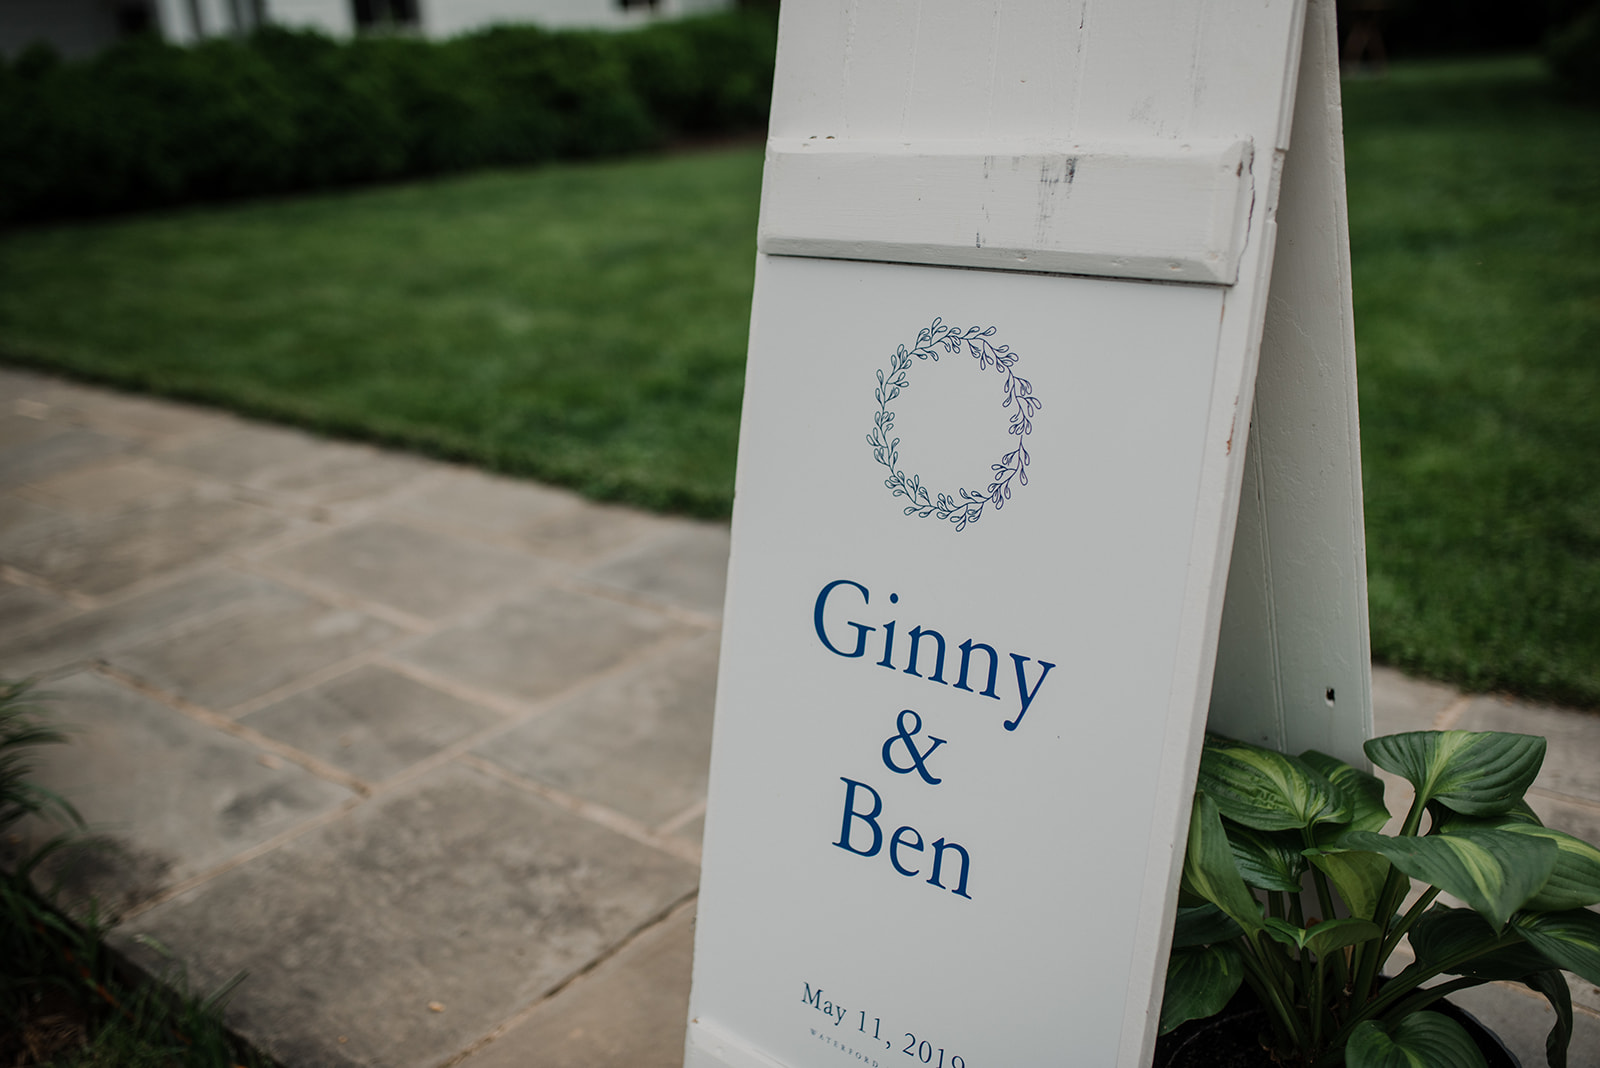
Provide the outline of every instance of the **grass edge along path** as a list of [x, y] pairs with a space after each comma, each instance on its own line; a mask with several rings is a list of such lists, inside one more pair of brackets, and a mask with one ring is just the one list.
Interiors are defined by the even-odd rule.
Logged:
[[762, 148], [741, 146], [619, 161], [554, 164], [331, 194], [13, 231], [0, 237], [0, 359], [124, 388], [217, 405], [251, 415], [565, 485], [594, 497], [706, 517], [726, 516], [730, 508], [753, 273]]
[[[0, 236], [0, 358], [567, 484], [593, 496], [704, 516], [726, 515], [731, 499], [760, 173], [757, 148], [495, 173], [365, 191], [31, 231]], [[1600, 708], [1600, 364], [1600, 113], [1560, 102], [1537, 60], [1518, 58], [1396, 65], [1387, 78], [1344, 85], [1373, 645], [1378, 660], [1478, 691], [1498, 689], [1573, 705]]]
[[1600, 359], [1600, 109], [1564, 103], [1538, 60], [1516, 57], [1397, 65], [1386, 80], [1346, 82], [1344, 94], [1372, 638], [1376, 659], [1474, 691], [1500, 690], [1577, 706], [1600, 707]]

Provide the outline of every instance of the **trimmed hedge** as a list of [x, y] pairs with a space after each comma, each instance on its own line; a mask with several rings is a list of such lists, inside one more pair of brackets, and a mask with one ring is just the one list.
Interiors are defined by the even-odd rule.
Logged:
[[1600, 102], [1600, 3], [1591, 2], [1586, 9], [1577, 14], [1571, 22], [1551, 35], [1546, 47], [1547, 60], [1560, 86], [1570, 97], [1591, 102]]
[[366, 37], [343, 43], [313, 31], [265, 28], [246, 40], [215, 39], [187, 48], [144, 39], [120, 44], [92, 60], [66, 64], [45, 47], [30, 48], [9, 64], [0, 59], [0, 223], [80, 216], [556, 159], [616, 154], [656, 147], [674, 136], [737, 133], [764, 128], [771, 92], [777, 23], [768, 13], [736, 12], [658, 23], [623, 34], [502, 26], [438, 43], [403, 37]]

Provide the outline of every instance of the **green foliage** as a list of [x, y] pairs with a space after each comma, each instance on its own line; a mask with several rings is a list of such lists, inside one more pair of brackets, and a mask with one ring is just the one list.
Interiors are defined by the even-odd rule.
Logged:
[[53, 814], [72, 824], [81, 825], [81, 819], [70, 803], [57, 794], [31, 781], [34, 750], [41, 746], [64, 743], [65, 735], [41, 721], [38, 708], [28, 698], [29, 687], [26, 683], [0, 680], [0, 836], [27, 816]]
[[[88, 225], [12, 230], [0, 242], [0, 358], [452, 457], [656, 508], [725, 516], [731, 504], [761, 157], [755, 150], [500, 173]], [[1600, 360], [1600, 111], [1564, 103], [1536, 57], [1395, 65], [1385, 78], [1349, 81], [1343, 88], [1361, 409], [1361, 441], [1373, 649], [1380, 661], [1462, 686], [1600, 708]], [[438, 112], [429, 136], [406, 147], [430, 173], [481, 160], [492, 131], [469, 120], [486, 88], [442, 66], [402, 104], [407, 113]], [[340, 150], [390, 120], [307, 105], [295, 123], [326, 122], [317, 183], [340, 181]], [[347, 47], [296, 33], [277, 43], [315, 56]], [[431, 45], [393, 37], [364, 42], [374, 57]], [[663, 23], [615, 40], [638, 44], [700, 23]], [[14, 61], [0, 78], [54, 62], [42, 53]], [[28, 169], [0, 146], [0, 171]], [[522, 128], [530, 142], [546, 136], [531, 118]]]
[[1364, 1020], [1353, 1030], [1349, 1041], [1347, 1062], [1370, 1068], [1473, 1068], [1484, 1063], [1482, 1055], [1460, 1025], [1437, 1013], [1419, 1012], [1402, 1018], [1390, 1027], [1385, 1027], [1373, 1020]]
[[1576, 98], [1589, 101], [1600, 101], [1600, 4], [1591, 0], [1568, 24], [1554, 31], [1546, 44], [1546, 58], [1556, 78], [1566, 92]]
[[313, 31], [265, 27], [247, 40], [213, 39], [188, 48], [134, 39], [85, 62], [63, 63], [46, 50], [27, 51], [9, 66], [0, 58], [0, 224], [376, 181], [483, 167], [619, 154], [650, 147], [677, 133], [734, 133], [762, 128], [766, 119], [776, 42], [774, 20], [763, 14], [731, 13], [659, 23], [637, 31], [617, 34], [499, 26], [439, 43], [397, 36], [361, 37], [344, 44]]
[[[1543, 762], [1545, 740], [1524, 735], [1451, 731], [1405, 733], [1371, 740], [1365, 750], [1374, 763], [1408, 780], [1416, 793], [1398, 834], [1376, 833], [1372, 817], [1389, 815], [1372, 793], [1373, 777], [1320, 753], [1291, 757], [1212, 735], [1205, 744], [1183, 871], [1184, 906], [1178, 912], [1160, 1030], [1218, 1012], [1243, 982], [1255, 993], [1272, 1023], [1274, 1056], [1281, 1063], [1309, 1068], [1482, 1068], [1483, 1057], [1458, 1023], [1425, 1009], [1452, 991], [1490, 981], [1519, 981], [1549, 999], [1557, 1018], [1546, 1044], [1550, 1068], [1565, 1068], [1572, 1027], [1570, 995], [1560, 968], [1600, 982], [1600, 916], [1585, 907], [1600, 902], [1600, 851], [1576, 838], [1543, 827], [1521, 797]], [[1404, 935], [1410, 938], [1416, 961], [1380, 983], [1380, 971]], [[1412, 906], [1397, 915], [1414, 878], [1427, 886]], [[1469, 906], [1456, 910], [1433, 904], [1443, 891]], [[1421, 985], [1443, 975], [1457, 977], [1425, 991]]]
[[1476, 691], [1505, 690], [1533, 698], [1600, 708], [1600, 360], [1600, 257], [1600, 110], [1565, 102], [1536, 57], [1395, 65], [1384, 79], [1352, 80], [1343, 86], [1372, 642], [1378, 660]]
[[777, 39], [769, 17], [749, 16], [741, 18], [701, 18], [660, 21], [644, 29], [615, 37], [634, 90], [650, 111], [672, 132], [694, 134], [765, 128], [771, 93]]
[[1374, 739], [1365, 746], [1368, 755], [1378, 767], [1402, 777], [1415, 786], [1422, 806], [1436, 801], [1455, 812], [1473, 816], [1492, 816], [1507, 813], [1520, 801], [1542, 765], [1546, 749], [1545, 739], [1526, 735], [1449, 731], [1407, 733]]
[[0, 241], [0, 351], [5, 359], [40, 365], [560, 483], [594, 496], [706, 516], [726, 515], [731, 501], [748, 329], [762, 152], [749, 148], [493, 172], [320, 196], [15, 232]]
[[65, 735], [44, 722], [40, 710], [29, 701], [26, 683], [0, 681], [0, 843], [23, 818], [54, 818], [66, 828], [27, 854], [0, 858], [0, 1064], [25, 1066], [49, 1064], [59, 1068], [230, 1068], [271, 1063], [237, 1041], [221, 1022], [221, 1004], [238, 980], [207, 998], [190, 994], [181, 972], [168, 977], [168, 988], [132, 971], [104, 947], [105, 925], [91, 904], [82, 924], [71, 921], [34, 885], [42, 863], [63, 849], [82, 845], [83, 820], [65, 799], [31, 781], [37, 747], [66, 742]]

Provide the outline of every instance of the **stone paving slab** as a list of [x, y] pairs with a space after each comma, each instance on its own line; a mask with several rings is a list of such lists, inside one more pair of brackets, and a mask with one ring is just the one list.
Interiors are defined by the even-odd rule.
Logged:
[[660, 917], [695, 890], [696, 867], [600, 827], [513, 786], [466, 767], [445, 767], [174, 900], [159, 905], [120, 928], [119, 942], [147, 960], [131, 939], [147, 934], [192, 962], [203, 987], [242, 971], [250, 974], [249, 994], [236, 1000], [233, 1021], [289, 1066], [371, 1064], [421, 1068], [442, 1063]]
[[425, 619], [441, 620], [503, 596], [507, 589], [532, 585], [552, 572], [535, 559], [491, 545], [474, 544], [426, 530], [384, 521], [372, 521], [349, 527], [266, 558], [267, 565], [299, 574], [313, 581]]
[[312, 755], [365, 781], [377, 783], [394, 777], [452, 745], [504, 721], [502, 714], [492, 709], [448, 694], [375, 663], [358, 669], [241, 717], [241, 724]]
[[192, 480], [142, 458], [119, 456], [105, 462], [77, 468], [51, 478], [34, 480], [24, 488], [23, 495], [55, 510], [80, 517], [100, 517], [142, 507], [146, 508], [183, 497], [193, 492]]
[[29, 439], [10, 446], [6, 450], [6, 464], [0, 471], [0, 489], [11, 489], [124, 451], [128, 445], [121, 440], [89, 430], [77, 428], [62, 428], [54, 432], [36, 436], [29, 435]]
[[169, 441], [235, 422], [232, 417], [214, 410], [176, 401], [112, 392], [104, 389], [29, 372], [0, 369], [0, 395], [15, 394], [13, 410], [0, 412], [0, 420], [13, 414], [59, 426], [82, 426], [147, 446]]
[[30, 524], [19, 538], [8, 537], [0, 548], [0, 561], [39, 578], [58, 588], [93, 596], [116, 594], [144, 579], [184, 569], [201, 559], [216, 557], [249, 543], [262, 541], [288, 528], [293, 521], [273, 511], [239, 500], [195, 494], [145, 507], [123, 510], [94, 519], [63, 512], [50, 521]]
[[613, 957], [539, 1005], [504, 1034], [461, 1061], [461, 1068], [593, 1068], [604, 1065], [631, 1068], [682, 1068], [693, 948], [693, 909], [686, 905], [660, 924], [640, 934]]
[[321, 458], [323, 443], [312, 435], [295, 430], [259, 425], [223, 425], [208, 431], [156, 447], [151, 453], [164, 463], [190, 469], [230, 482], [256, 484], [274, 477], [281, 478], [294, 469], [314, 464]]
[[223, 567], [196, 572], [126, 599], [79, 612], [37, 628], [21, 629], [0, 637], [0, 669], [12, 677], [47, 677], [152, 639], [175, 627], [190, 623], [202, 623], [214, 613], [224, 611], [262, 593], [271, 585], [267, 580]]
[[714, 616], [720, 616], [724, 599], [729, 543], [728, 529], [722, 525], [684, 523], [673, 531], [633, 550], [618, 559], [589, 570], [586, 577], [603, 584]]
[[669, 522], [631, 509], [589, 502], [571, 492], [529, 483], [514, 483], [485, 476], [465, 475], [440, 480], [398, 502], [389, 510], [392, 514], [429, 524], [433, 528], [458, 531], [579, 565], [604, 558], [663, 530]]
[[35, 631], [42, 625], [70, 611], [70, 603], [61, 597], [46, 591], [0, 579], [0, 643], [11, 637]]
[[582, 499], [570, 492], [530, 483], [509, 484], [504, 480], [474, 473], [464, 473], [459, 477], [439, 481], [398, 503], [398, 510], [420, 518], [464, 529], [482, 531], [513, 539], [524, 537], [552, 519], [582, 508]]
[[381, 497], [405, 485], [430, 469], [424, 461], [363, 446], [321, 443], [319, 449], [302, 463], [287, 467], [280, 465], [258, 481], [260, 488], [274, 493], [293, 495], [320, 505], [346, 505]]
[[1461, 695], [1452, 687], [1432, 681], [1412, 678], [1390, 669], [1376, 668], [1373, 675], [1373, 699], [1375, 712], [1382, 720], [1377, 729], [1380, 734], [1439, 729], [1441, 717], [1460, 704]]
[[[1498, 985], [1476, 988], [1451, 995], [1451, 1000], [1470, 1013], [1499, 1036], [1502, 1042], [1519, 1058], [1524, 1068], [1543, 1068], [1547, 1064], [1544, 1043], [1556, 1017], [1547, 1000], [1523, 987], [1509, 987]], [[1600, 1062], [1600, 1017], [1578, 1010], [1574, 1015], [1573, 1035], [1569, 1049], [1569, 1068], [1591, 1068]]]
[[477, 619], [445, 629], [396, 654], [398, 659], [482, 689], [509, 694], [522, 701], [537, 701], [554, 696], [599, 673], [610, 670], [655, 644], [692, 635], [698, 629], [638, 607], [551, 586], [543, 587], [503, 603]]
[[193, 627], [111, 654], [107, 660], [121, 672], [182, 699], [224, 712], [391, 640], [404, 633], [388, 623], [349, 609], [332, 606], [288, 588], [267, 588], [241, 604], [234, 611]]
[[[147, 933], [183, 959], [201, 989], [249, 970], [232, 1003], [233, 1023], [288, 1064], [441, 1065], [483, 1045], [599, 963], [630, 977], [636, 959], [676, 974], [650, 981], [686, 998], [687, 921], [675, 920], [675, 956], [648, 953], [663, 920], [694, 894], [717, 631], [726, 529], [592, 504], [563, 491], [0, 368], [0, 676], [42, 675], [62, 714], [88, 728], [47, 770], [122, 847], [81, 868], [77, 879], [126, 916], [117, 936], [132, 953]], [[682, 1007], [633, 1020], [635, 1037], [670, 1061], [681, 1050]], [[588, 574], [638, 551], [694, 563], [663, 585], [636, 569], [603, 582]], [[574, 771], [562, 779], [535, 759], [525, 729], [549, 712], [548, 744], [573, 755]], [[491, 762], [500, 738], [530, 763]]]
[[511, 772], [621, 812], [649, 826], [660, 826], [705, 800], [719, 633], [712, 632], [674, 649], [629, 674], [610, 679], [478, 747], [477, 754]]
[[1548, 744], [1544, 765], [1534, 784], [1536, 788], [1575, 798], [1600, 798], [1600, 751], [1595, 748], [1594, 722], [1589, 717], [1575, 716], [1565, 710], [1492, 695], [1473, 697], [1453, 725], [1458, 729], [1511, 731], [1545, 736]]
[[[728, 528], [590, 503], [561, 490], [0, 367], [0, 677], [40, 676], [84, 734], [50, 761], [48, 774], [123, 845], [122, 861], [89, 861], [80, 878], [126, 916], [117, 938], [136, 953], [135, 935], [152, 934], [179, 954], [202, 989], [249, 970], [229, 1010], [235, 1026], [293, 1068], [314, 1065], [661, 1067], [680, 1063]], [[1550, 734], [1551, 758], [1529, 799], [1551, 824], [1600, 839], [1600, 716], [1462, 694], [1379, 668], [1373, 680], [1379, 730], [1494, 727]], [[1548, 1009], [1510, 987], [1490, 987], [1468, 1003], [1503, 1030], [1529, 1066], [1539, 1065]], [[1600, 990], [1578, 983], [1575, 1064], [1600, 1064]]]
[[255, 747], [102, 676], [87, 671], [53, 682], [44, 692], [54, 717], [72, 735], [70, 745], [40, 751], [39, 777], [72, 801], [95, 833], [110, 840], [111, 851], [93, 850], [77, 859], [82, 870], [71, 882], [74, 898], [91, 891], [114, 916], [164, 889], [207, 871], [353, 799], [353, 793], [291, 764], [268, 756]]

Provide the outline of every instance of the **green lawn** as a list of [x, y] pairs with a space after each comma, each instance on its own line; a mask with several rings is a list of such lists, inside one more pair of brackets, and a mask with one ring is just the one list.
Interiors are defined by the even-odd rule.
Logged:
[[1346, 132], [1374, 654], [1388, 662], [1477, 689], [1502, 689], [1590, 706], [1600, 705], [1600, 112], [1565, 106], [1552, 97], [1539, 64], [1527, 59], [1398, 67], [1389, 79], [1345, 84]]
[[731, 496], [750, 299], [762, 151], [753, 146], [733, 151], [484, 174], [425, 183], [0, 235], [0, 356], [329, 430], [411, 447], [654, 507], [708, 515], [726, 514]]
[[[591, 494], [699, 514], [725, 514], [731, 495], [761, 157], [754, 147], [675, 157], [506, 172], [343, 194], [22, 232], [0, 236], [0, 357], [430, 451], [575, 486]], [[1388, 78], [1345, 85], [1374, 649], [1383, 660], [1458, 683], [1600, 707], [1600, 113], [1559, 103], [1533, 59], [1399, 66]]]

